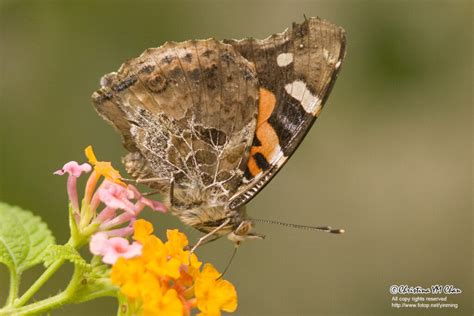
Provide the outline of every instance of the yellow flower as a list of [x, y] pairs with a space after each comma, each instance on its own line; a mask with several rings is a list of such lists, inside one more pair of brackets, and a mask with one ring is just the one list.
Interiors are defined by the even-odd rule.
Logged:
[[153, 232], [153, 227], [151, 223], [145, 220], [141, 219], [134, 221], [134, 232], [133, 239], [143, 244], [144, 244], [146, 240]]
[[[188, 266], [190, 261], [189, 251], [184, 251], [183, 249], [188, 243], [187, 237], [177, 230], [167, 230], [168, 241], [164, 243], [155, 236], [152, 236], [153, 228], [151, 224], [144, 220], [137, 220], [134, 226], [135, 230], [134, 239], [142, 243], [143, 244], [142, 257], [147, 268], [158, 276], [163, 277], [170, 277], [174, 279], [180, 278], [180, 269], [182, 265]], [[191, 257], [193, 262], [192, 269], [198, 269], [200, 264], [200, 263], [194, 253]]]
[[200, 272], [200, 270], [199, 270], [202, 264], [202, 262], [200, 262], [195, 254], [193, 253], [190, 257], [190, 262], [188, 268], [188, 273], [194, 277], [198, 277], [197, 276]]
[[90, 164], [94, 166], [94, 169], [97, 174], [103, 176], [107, 179], [116, 183], [120, 184], [124, 186], [127, 185], [120, 179], [122, 178], [118, 170], [112, 167], [111, 163], [103, 161], [98, 161], [93, 151], [92, 146], [88, 146], [85, 150], [85, 154], [88, 159]]
[[119, 258], [113, 266], [111, 273], [111, 279], [113, 284], [119, 285], [122, 293], [128, 297], [134, 299], [140, 297], [140, 289], [144, 281], [145, 269], [140, 259], [138, 258], [129, 259]]
[[195, 294], [197, 301], [197, 306], [201, 312], [199, 315], [204, 316], [221, 316], [221, 310], [228, 312], [232, 312], [236, 310], [237, 306], [237, 297], [235, 288], [231, 283], [225, 280], [219, 279], [220, 273], [210, 264], [205, 264], [203, 269], [199, 276], [197, 277], [195, 285]]
[[188, 245], [188, 241], [187, 237], [176, 229], [172, 230], [167, 230], [167, 236], [168, 240], [165, 244], [169, 257], [174, 258], [181, 262], [182, 266], [182, 272], [187, 273], [189, 277], [186, 277], [183, 273], [182, 276], [188, 280], [190, 276], [192, 283], [198, 274], [200, 272], [200, 268], [202, 264], [194, 253], [190, 255], [190, 251], [185, 251], [184, 248]]
[[150, 272], [146, 272], [146, 277], [143, 278], [141, 290], [141, 299], [143, 303], [143, 311], [142, 315], [176, 315], [180, 316], [183, 315], [183, 305], [175, 289], [167, 289], [167, 287], [162, 285], [158, 279]]
[[221, 310], [229, 312], [235, 311], [237, 307], [237, 298], [234, 286], [227, 281], [218, 279], [221, 275], [212, 265], [206, 264], [201, 272], [201, 264], [196, 255], [184, 250], [188, 243], [188, 238], [177, 230], [167, 230], [168, 241], [165, 243], [153, 234], [153, 226], [145, 220], [137, 220], [134, 225], [135, 232], [133, 238], [143, 245], [141, 256], [130, 259], [121, 258], [113, 265], [111, 276], [113, 283], [119, 286], [122, 293], [128, 298], [130, 303], [134, 304], [141, 309], [140, 315], [164, 315], [189, 316], [196, 307], [201, 311], [201, 316], [221, 316]]
[[175, 316], [182, 316], [184, 313], [183, 309], [183, 305], [181, 301], [178, 296], [178, 293], [173, 289], [169, 289], [163, 296], [160, 292], [156, 293], [155, 297], [149, 299], [144, 301], [143, 308], [143, 316], [154, 316], [158, 315]]
[[165, 246], [162, 241], [155, 236], [150, 236], [146, 241], [143, 246], [142, 255], [144, 261], [147, 269], [154, 273], [158, 276], [163, 277], [170, 277], [177, 280], [180, 276], [180, 272], [181, 262], [175, 258], [169, 258], [168, 253]]
[[184, 248], [188, 245], [188, 241], [187, 237], [176, 229], [172, 230], [167, 230], [167, 236], [168, 240], [165, 244], [165, 246], [169, 256], [178, 260], [185, 265], [189, 265], [189, 251], [185, 251]]

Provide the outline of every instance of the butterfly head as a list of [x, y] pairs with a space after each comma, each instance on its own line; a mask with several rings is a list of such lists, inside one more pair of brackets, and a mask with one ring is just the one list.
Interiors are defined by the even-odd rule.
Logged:
[[231, 232], [227, 235], [228, 239], [237, 243], [239, 243], [245, 240], [250, 239], [264, 239], [265, 237], [266, 236], [262, 235], [252, 232], [253, 224], [253, 223], [250, 219], [246, 219], [246, 220], [241, 221], [237, 227]]
[[[263, 239], [265, 236], [253, 232], [253, 221], [246, 216], [244, 206], [238, 210], [223, 212], [227, 216], [217, 219], [209, 219], [209, 220], [196, 223], [192, 226], [202, 232], [207, 233], [214, 231], [213, 235], [221, 237], [227, 235], [228, 239], [234, 242], [239, 243], [248, 239]], [[202, 215], [205, 212], [201, 212]]]

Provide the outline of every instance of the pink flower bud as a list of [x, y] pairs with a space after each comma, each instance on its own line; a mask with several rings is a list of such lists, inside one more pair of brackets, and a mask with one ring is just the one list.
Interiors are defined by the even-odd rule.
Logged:
[[89, 164], [85, 163], [84, 163], [80, 165], [75, 161], [70, 161], [64, 165], [62, 169], [57, 170], [57, 171], [53, 173], [56, 175], [63, 175], [66, 173], [70, 174], [69, 175], [77, 178], [84, 172], [89, 173], [92, 169], [92, 168]]
[[56, 175], [63, 175], [68, 172], [68, 177], [67, 186], [68, 196], [74, 212], [77, 216], [79, 213], [79, 206], [77, 190], [77, 178], [84, 172], [89, 173], [92, 168], [89, 164], [85, 163], [80, 165], [75, 161], [70, 161], [63, 166], [63, 168], [53, 173]]

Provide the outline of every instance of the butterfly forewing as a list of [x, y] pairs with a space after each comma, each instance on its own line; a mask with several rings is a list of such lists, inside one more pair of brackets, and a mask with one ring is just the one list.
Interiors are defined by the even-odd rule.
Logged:
[[259, 115], [271, 111], [271, 115], [265, 115], [258, 120], [255, 138], [251, 149], [243, 185], [229, 203], [230, 208], [234, 209], [246, 203], [258, 193], [272, 178], [294, 152], [320, 113], [338, 73], [345, 53], [345, 34], [343, 29], [318, 18], [311, 18], [300, 24], [293, 24], [293, 28], [282, 33], [273, 35], [263, 40], [247, 39], [239, 41], [231, 40], [225, 41], [233, 46], [246, 58], [255, 63], [260, 89]]

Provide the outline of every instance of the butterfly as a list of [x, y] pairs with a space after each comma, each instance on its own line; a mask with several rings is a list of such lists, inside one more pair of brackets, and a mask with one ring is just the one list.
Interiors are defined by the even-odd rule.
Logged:
[[334, 84], [345, 55], [345, 30], [319, 18], [306, 18], [302, 24], [293, 23], [292, 28], [262, 40], [249, 38], [240, 40], [193, 40], [182, 42], [168, 42], [157, 48], [149, 48], [138, 57], [125, 62], [118, 71], [107, 74], [101, 80], [101, 88], [91, 96], [97, 112], [122, 135], [124, 147], [130, 152], [122, 159], [126, 170], [134, 178], [166, 196], [165, 203], [183, 223], [207, 234], [198, 242], [226, 235], [237, 243], [250, 238], [263, 238], [252, 230], [252, 220], [246, 214], [245, 205], [267, 185], [293, 154], [319, 115]]

